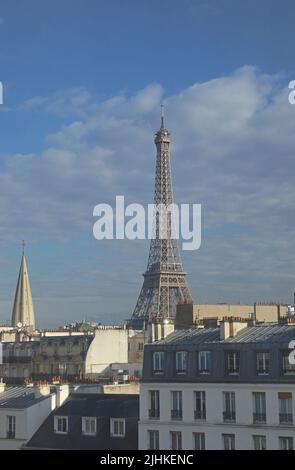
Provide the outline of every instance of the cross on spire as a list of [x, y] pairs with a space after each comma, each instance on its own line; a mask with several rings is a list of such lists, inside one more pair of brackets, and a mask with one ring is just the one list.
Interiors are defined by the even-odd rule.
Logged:
[[23, 257], [25, 253], [25, 247], [26, 245], [25, 240], [22, 240], [22, 253]]

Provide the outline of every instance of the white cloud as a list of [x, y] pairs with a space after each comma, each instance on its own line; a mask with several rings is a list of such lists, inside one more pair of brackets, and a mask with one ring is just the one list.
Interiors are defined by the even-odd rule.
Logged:
[[[288, 103], [288, 87], [276, 76], [263, 75], [252, 67], [246, 66], [229, 75], [202, 83], [197, 83], [174, 95], [165, 97], [167, 126], [172, 134], [172, 164], [177, 202], [198, 202], [203, 204], [203, 243], [200, 250], [192, 255], [184, 254], [185, 267], [193, 276], [191, 283], [194, 293], [204, 300], [217, 301], [224, 295], [229, 300], [237, 300], [237, 296], [253, 300], [257, 295], [286, 298], [292, 288], [295, 259], [293, 246], [295, 193], [294, 189], [295, 107]], [[7, 243], [19, 238], [20, 228], [23, 236], [36, 240], [43, 237], [71, 239], [72, 233], [81, 233], [90, 237], [93, 223], [92, 212], [94, 205], [100, 202], [113, 202], [117, 194], [124, 194], [127, 200], [148, 202], [152, 197], [155, 160], [153, 135], [159, 124], [160, 104], [163, 98], [163, 87], [158, 84], [151, 84], [133, 96], [122, 93], [101, 102], [82, 88], [54, 94], [54, 98], [30, 100], [26, 107], [35, 105], [61, 116], [72, 117], [72, 122], [47, 138], [46, 147], [40, 155], [11, 155], [4, 158], [0, 181], [0, 235], [2, 242]], [[122, 264], [136, 253], [136, 274], [133, 265], [128, 272], [131, 279], [137, 276], [138, 284], [130, 288], [130, 305], [134, 305], [141, 280], [137, 273], [145, 269], [146, 253], [142, 244], [129, 244], [120, 252], [117, 262]], [[123, 294], [123, 289], [118, 286], [118, 296], [115, 305]], [[115, 266], [106, 266], [106, 271], [112, 271]], [[108, 292], [110, 283], [106, 283], [103, 288]]]

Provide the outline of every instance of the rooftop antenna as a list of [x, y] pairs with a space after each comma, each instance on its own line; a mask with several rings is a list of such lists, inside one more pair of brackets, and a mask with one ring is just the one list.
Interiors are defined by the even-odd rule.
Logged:
[[23, 257], [25, 253], [25, 247], [26, 245], [25, 240], [22, 240], [22, 253]]
[[161, 104], [161, 129], [164, 129], [164, 106], [165, 105]]

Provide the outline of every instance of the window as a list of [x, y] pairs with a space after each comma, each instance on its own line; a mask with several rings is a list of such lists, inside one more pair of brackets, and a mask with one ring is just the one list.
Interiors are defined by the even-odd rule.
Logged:
[[223, 421], [226, 422], [235, 422], [236, 420], [236, 415], [235, 396], [235, 392], [223, 392]]
[[139, 342], [138, 345], [138, 350], [141, 351], [144, 349], [144, 343], [143, 342]]
[[195, 407], [194, 418], [200, 420], [205, 420], [206, 418], [206, 392], [204, 391], [197, 391], [193, 394], [195, 394]]
[[201, 432], [195, 432], [194, 434], [193, 432], [194, 449], [197, 450], [205, 450], [205, 433]]
[[171, 394], [171, 419], [181, 420], [182, 418], [182, 392], [180, 391], [172, 391]]
[[282, 450], [293, 450], [293, 437], [279, 437], [279, 449]]
[[294, 374], [295, 372], [295, 364], [291, 364], [289, 360], [289, 357], [290, 351], [286, 351], [288, 352], [283, 352], [282, 358], [283, 364], [283, 373], [286, 374]]
[[266, 450], [266, 436], [262, 435], [253, 435], [253, 449], [256, 450]]
[[119, 419], [111, 418], [110, 422], [111, 436], [114, 437], [125, 437], [125, 419]]
[[6, 429], [6, 435], [7, 439], [14, 439], [15, 437], [15, 428], [16, 420], [15, 416], [7, 416], [6, 423], [7, 428]]
[[292, 393], [290, 392], [279, 392], [278, 394], [279, 406], [279, 420], [280, 424], [292, 424], [293, 422], [292, 401]]
[[258, 352], [256, 355], [256, 361], [257, 373], [260, 374], [269, 374], [269, 370], [270, 356], [269, 352]]
[[66, 434], [68, 431], [68, 417], [64, 416], [55, 416], [54, 419], [54, 432], [58, 434]]
[[72, 351], [72, 343], [71, 342], [67, 342], [67, 352], [69, 355]]
[[157, 390], [153, 390], [149, 391], [149, 418], [153, 419], [157, 419], [160, 418], [160, 392]]
[[63, 378], [67, 373], [67, 363], [59, 363], [58, 366], [58, 372]]
[[198, 361], [199, 373], [202, 374], [209, 374], [211, 370], [211, 351], [201, 351], [199, 352]]
[[171, 450], [182, 450], [182, 436], [181, 432], [175, 431], [171, 432], [170, 433], [170, 446]]
[[164, 352], [154, 352], [153, 355], [153, 372], [157, 374], [162, 374], [164, 370]]
[[96, 418], [94, 417], [82, 417], [82, 433], [85, 435], [90, 435], [88, 436], [95, 435], [96, 435]]
[[149, 442], [148, 449], [151, 450], [158, 450], [159, 448], [159, 431], [157, 430], [149, 430], [148, 433], [148, 444]]
[[230, 374], [237, 374], [239, 373], [240, 361], [240, 356], [239, 352], [228, 352], [227, 355], [227, 372]]
[[254, 408], [253, 417], [253, 423], [258, 423], [256, 424], [262, 423], [266, 423], [266, 400], [265, 393], [263, 392], [253, 392], [253, 410]]
[[224, 451], [225, 450], [235, 450], [235, 435], [233, 434], [222, 434], [223, 444]]
[[183, 351], [178, 351], [180, 352], [176, 352], [176, 373], [178, 374], [182, 374], [186, 373], [187, 369], [187, 352]]

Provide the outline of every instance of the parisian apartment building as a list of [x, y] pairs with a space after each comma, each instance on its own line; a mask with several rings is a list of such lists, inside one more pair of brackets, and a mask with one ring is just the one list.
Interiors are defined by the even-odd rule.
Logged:
[[275, 449], [290, 450], [294, 449], [295, 429], [294, 425], [295, 405], [295, 367], [290, 361], [290, 342], [295, 339], [295, 324], [287, 320], [276, 323], [250, 323], [241, 318], [223, 319], [220, 325], [213, 328], [195, 327], [189, 329], [177, 330], [164, 339], [145, 346], [143, 374], [140, 396], [139, 449], [204, 450], [254, 450]]

